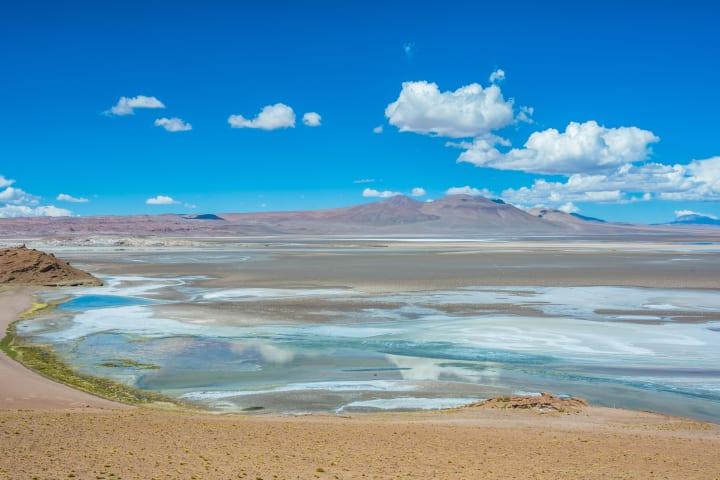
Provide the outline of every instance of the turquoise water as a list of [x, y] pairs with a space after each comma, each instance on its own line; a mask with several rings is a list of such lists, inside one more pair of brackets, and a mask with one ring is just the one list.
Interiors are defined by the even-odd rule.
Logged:
[[[600, 287], [493, 289], [489, 288], [367, 296], [358, 291], [263, 289], [198, 290], [184, 281], [133, 277], [125, 283], [120, 277], [108, 279], [108, 286], [78, 295], [60, 307], [57, 315], [43, 321], [26, 321], [19, 324], [19, 332], [31, 341], [51, 343], [66, 360], [83, 371], [188, 400], [211, 409], [292, 412], [438, 408], [497, 395], [545, 391], [581, 396], [601, 405], [654, 410], [720, 422], [720, 324], [714, 321], [685, 323], [667, 318], [667, 311], [720, 313], [720, 299], [714, 292]], [[337, 311], [326, 323], [266, 321], [249, 325], [214, 321], [214, 316], [231, 304], [241, 307], [244, 300], [274, 302], [292, 296], [329, 298], [334, 302], [362, 296], [368, 302], [377, 301], [377, 307]], [[205, 313], [190, 321], [157, 311], [158, 302], [150, 297], [160, 285], [170, 288], [186, 302], [201, 303]], [[537, 315], [499, 313], [449, 314], [432, 307], [459, 304], [506, 304], [510, 302], [539, 309]], [[104, 361], [121, 358], [159, 367], [152, 369], [102, 367]], [[597, 314], [599, 308], [634, 311], [630, 322], [620, 313]]]
[[83, 295], [72, 298], [58, 306], [59, 311], [68, 311], [79, 312], [88, 310], [128, 306], [146, 305], [156, 303], [150, 299], [139, 297], [130, 297], [111, 295]]

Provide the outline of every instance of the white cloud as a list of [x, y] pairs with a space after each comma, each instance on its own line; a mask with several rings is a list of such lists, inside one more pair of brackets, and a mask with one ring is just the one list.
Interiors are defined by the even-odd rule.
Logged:
[[33, 207], [25, 205], [5, 205], [0, 207], [0, 218], [32, 217], [43, 216], [58, 217], [67, 216], [71, 216], [72, 212], [68, 210], [56, 207], [52, 205]]
[[135, 114], [134, 109], [152, 109], [165, 108], [165, 106], [160, 100], [153, 96], [148, 96], [141, 95], [134, 97], [121, 97], [115, 105], [105, 112], [107, 114], [121, 116]]
[[535, 123], [532, 117], [534, 113], [534, 108], [529, 106], [521, 106], [518, 114], [516, 118], [516, 121], [531, 124]]
[[558, 210], [569, 214], [578, 212], [580, 209], [571, 202], [567, 202], [559, 207], [558, 206]]
[[481, 189], [469, 186], [465, 186], [461, 187], [451, 187], [447, 189], [446, 194], [449, 195], [459, 195], [482, 196], [488, 198], [493, 196], [493, 193], [489, 190], [485, 188]]
[[16, 181], [0, 176], [0, 211], [0, 218], [17, 217], [46, 216], [68, 216], [73, 215], [71, 211], [50, 205], [40, 205], [41, 197], [29, 193], [19, 188], [11, 186]]
[[162, 195], [158, 195], [147, 199], [145, 203], [148, 205], [170, 205], [179, 204], [180, 202], [176, 200], [169, 196]]
[[411, 57], [414, 55], [415, 49], [415, 43], [411, 42], [410, 42], [403, 44], [403, 51], [407, 57]]
[[321, 125], [321, 121], [322, 119], [321, 115], [316, 112], [308, 112], [303, 115], [303, 124], [310, 127], [317, 127]]
[[387, 198], [399, 195], [403, 195], [399, 192], [396, 192], [387, 190], [383, 191], [379, 191], [375, 189], [369, 188], [363, 189], [362, 196], [367, 197]]
[[513, 120], [513, 101], [504, 99], [500, 89], [496, 84], [485, 88], [476, 83], [461, 87], [454, 91], [441, 92], [437, 84], [423, 81], [404, 82], [398, 99], [387, 106], [385, 114], [390, 123], [403, 132], [411, 132], [457, 138], [479, 136], [509, 125]]
[[635, 127], [606, 128], [593, 121], [583, 123], [571, 122], [562, 133], [553, 128], [531, 134], [523, 148], [512, 149], [505, 154], [496, 149], [494, 138], [480, 138], [475, 140], [470, 148], [461, 154], [458, 161], [471, 163], [477, 166], [487, 167], [504, 170], [517, 170], [534, 173], [571, 175], [569, 174], [609, 171], [622, 165], [645, 160], [651, 152], [650, 144], [660, 140], [652, 132]]
[[292, 108], [282, 103], [275, 103], [277, 104], [264, 106], [254, 119], [247, 119], [241, 115], [229, 115], [228, 122], [232, 128], [250, 128], [266, 130], [272, 130], [284, 128], [295, 128], [295, 114]]
[[504, 80], [506, 76], [505, 71], [502, 69], [498, 68], [490, 74], [489, 79], [490, 83], [498, 83]]
[[377, 181], [375, 179], [365, 178], [362, 179], [358, 179], [353, 181], [353, 183], [358, 184], [362, 184], [373, 183]]
[[410, 195], [416, 197], [425, 196], [427, 192], [424, 188], [420, 187], [413, 187], [411, 191]]
[[63, 193], [60, 193], [56, 198], [56, 200], [61, 201], [73, 203], [86, 203], [89, 201], [87, 198], [81, 197], [75, 197], [71, 195]]
[[0, 203], [15, 205], [35, 205], [39, 203], [40, 197], [30, 194], [19, 188], [9, 186], [0, 192]]
[[154, 121], [154, 125], [162, 127], [169, 132], [175, 132], [188, 131], [192, 130], [192, 125], [177, 117], [173, 117], [169, 118], [163, 117], [164, 118], [159, 118]]
[[589, 174], [572, 174], [565, 181], [551, 182], [544, 179], [536, 179], [532, 186], [505, 190], [501, 197], [512, 203], [529, 206], [540, 204], [557, 206], [567, 202], [590, 202], [621, 203], [647, 201], [656, 198], [663, 200], [698, 200], [715, 201], [720, 200], [720, 156], [702, 160], [695, 160], [687, 164], [667, 165], [653, 162], [638, 165], [626, 164], [609, 173]]
[[0, 176], [0, 188], [8, 187], [9, 186], [15, 183], [15, 181], [11, 179], [7, 179], [7, 178], [1, 175]]
[[673, 213], [675, 213], [676, 217], [691, 216], [700, 216], [710, 218], [716, 220], [718, 219], [718, 217], [714, 215], [710, 214], [697, 212], [692, 210], [688, 210], [687, 209], [683, 210], [677, 210]]
[[380, 134], [383, 133], [383, 126], [381, 125], [377, 125], [379, 126], [374, 127], [372, 131], [376, 134]]

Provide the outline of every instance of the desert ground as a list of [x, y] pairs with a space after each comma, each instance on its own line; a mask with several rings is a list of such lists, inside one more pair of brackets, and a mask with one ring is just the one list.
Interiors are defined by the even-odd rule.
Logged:
[[591, 408], [580, 414], [540, 414], [529, 412], [471, 409], [437, 413], [369, 414], [344, 418], [327, 416], [289, 417], [241, 417], [162, 412], [140, 408], [129, 410], [0, 410], [0, 478], [23, 479], [39, 478], [208, 479], [248, 478], [252, 479], [369, 478], [507, 479], [512, 478], [545, 479], [717, 479], [720, 474], [720, 428], [712, 425], [638, 412]]
[[[2, 356], [0, 360], [0, 479], [106, 478], [143, 479], [311, 478], [568, 479], [720, 479], [720, 425], [650, 412], [589, 406], [576, 413], [467, 407], [439, 411], [294, 415], [270, 414], [250, 415], [116, 404], [53, 382]], [[291, 288], [322, 287], [353, 288], [375, 293], [453, 288], [469, 285], [625, 285], [639, 287], [690, 288], [714, 291], [720, 288], [720, 247], [710, 242], [680, 242], [675, 239], [605, 242], [552, 240], [477, 242], [439, 241], [427, 243], [365, 239], [308, 240], [266, 238], [240, 245], [234, 241], [191, 239], [192, 247], [172, 239], [161, 240], [161, 246], [55, 247], [56, 252], [75, 266], [99, 275], [129, 274], [158, 276], [207, 275], [196, 284], [207, 289], [244, 285]], [[0, 326], [2, 330], [32, 303], [32, 294], [48, 291], [37, 287], [6, 287], [0, 294]], [[246, 311], [282, 316], [297, 311], [301, 321], [318, 321], [311, 314], [323, 303], [310, 300], [277, 302], [271, 309], [261, 301], [247, 302]], [[186, 252], [200, 248], [218, 254], [217, 263], [198, 263]], [[253, 259], [240, 264], [227, 260], [227, 255], [247, 255]], [[237, 304], [226, 307], [228, 319], [238, 313]], [[172, 298], [172, 291], [157, 291], [158, 298]], [[39, 246], [49, 247], [48, 239], [37, 239]], [[222, 320], [221, 308], [212, 311]]]

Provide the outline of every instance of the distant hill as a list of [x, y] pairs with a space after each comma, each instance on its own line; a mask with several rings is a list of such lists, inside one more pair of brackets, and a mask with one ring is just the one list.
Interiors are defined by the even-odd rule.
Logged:
[[606, 221], [598, 218], [583, 215], [576, 213], [570, 213], [570, 215], [585, 221], [591, 222], [606, 223]]
[[89, 235], [161, 235], [184, 236], [202, 235], [257, 236], [290, 234], [303, 235], [494, 235], [605, 235], [666, 232], [675, 232], [678, 224], [691, 228], [699, 228], [699, 224], [683, 222], [680, 218], [675, 226], [656, 226], [617, 224], [590, 217], [549, 209], [523, 210], [499, 200], [467, 195], [451, 195], [432, 201], [423, 202], [401, 195], [377, 201], [346, 207], [318, 210], [182, 215], [178, 214], [82, 217], [44, 217], [0, 219], [0, 236], [7, 238], [55, 237]]
[[575, 213], [567, 213], [559, 210], [538, 208], [534, 208], [527, 211], [531, 214], [552, 223], [577, 231], [582, 231], [591, 230], [596, 231], [601, 230], [606, 221], [590, 217], [585, 216]]
[[192, 215], [187, 215], [183, 216], [183, 218], [193, 220], [210, 220], [225, 221], [225, 219], [217, 215], [213, 214], [196, 214]]
[[685, 225], [708, 226], [720, 226], [720, 219], [707, 215], [696, 213], [692, 213], [679, 216], [672, 222], [666, 223], [669, 225]]

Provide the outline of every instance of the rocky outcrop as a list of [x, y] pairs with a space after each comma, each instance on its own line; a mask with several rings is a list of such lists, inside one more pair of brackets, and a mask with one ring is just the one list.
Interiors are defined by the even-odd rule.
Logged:
[[516, 396], [492, 398], [472, 406], [477, 406], [487, 408], [512, 409], [527, 409], [536, 410], [542, 412], [577, 412], [587, 406], [587, 402], [581, 398], [573, 397], [563, 397], [554, 395], [550, 393], [543, 392], [539, 395]]
[[0, 284], [32, 285], [47, 286], [98, 286], [103, 284], [100, 280], [88, 273], [73, 267], [67, 262], [57, 258], [53, 255], [22, 246], [17, 248], [0, 249]]

